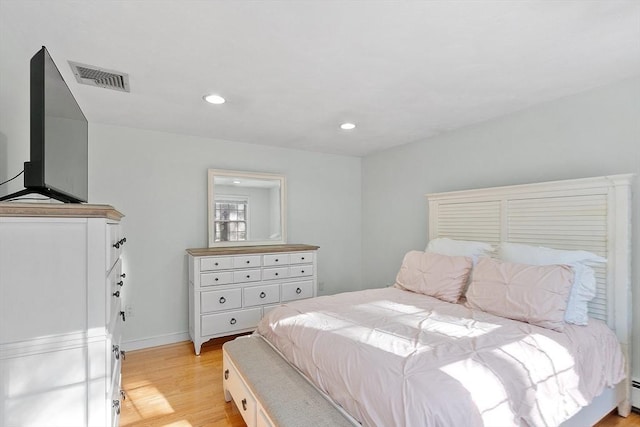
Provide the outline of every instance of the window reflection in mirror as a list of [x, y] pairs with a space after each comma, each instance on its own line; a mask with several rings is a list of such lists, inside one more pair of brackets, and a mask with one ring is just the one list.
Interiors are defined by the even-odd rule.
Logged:
[[231, 246], [277, 244], [286, 243], [286, 234], [284, 216], [284, 210], [286, 193], [284, 176], [271, 174], [209, 169], [209, 246]]

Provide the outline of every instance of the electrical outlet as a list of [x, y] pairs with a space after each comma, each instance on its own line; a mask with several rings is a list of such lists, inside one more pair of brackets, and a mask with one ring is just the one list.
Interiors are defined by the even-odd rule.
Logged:
[[126, 317], [134, 317], [134, 310], [132, 305], [126, 305], [125, 308], [125, 313]]

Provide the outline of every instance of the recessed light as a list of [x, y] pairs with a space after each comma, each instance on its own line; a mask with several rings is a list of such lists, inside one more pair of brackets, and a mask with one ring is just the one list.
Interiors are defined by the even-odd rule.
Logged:
[[212, 104], [221, 104], [225, 103], [226, 100], [222, 97], [218, 95], [214, 94], [210, 94], [203, 97], [204, 100]]
[[355, 128], [356, 126], [355, 124], [351, 123], [344, 123], [340, 125], [340, 128], [344, 130], [351, 130]]

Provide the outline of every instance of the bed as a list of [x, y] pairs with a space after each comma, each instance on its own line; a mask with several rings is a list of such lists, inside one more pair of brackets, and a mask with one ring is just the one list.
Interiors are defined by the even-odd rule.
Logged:
[[[616, 407], [622, 417], [629, 414], [629, 377], [631, 312], [630, 307], [630, 174], [604, 177], [444, 193], [427, 195], [429, 206], [429, 240], [477, 241], [496, 246], [505, 244], [549, 247], [565, 251], [586, 250], [603, 262], [586, 262], [595, 274], [595, 297], [588, 303], [588, 326], [566, 324], [552, 301], [559, 298], [566, 302], [578, 269], [555, 265], [527, 266], [496, 261], [489, 257], [465, 261], [471, 277], [466, 300], [422, 291], [413, 285], [416, 267], [427, 262], [449, 262], [454, 258], [417, 251], [407, 254], [393, 286], [323, 297], [284, 305], [270, 312], [260, 323], [256, 332], [264, 339], [303, 376], [358, 423], [368, 426], [404, 425], [439, 426], [459, 425], [474, 426], [577, 426], [592, 425]], [[492, 292], [478, 291], [487, 271], [504, 276], [506, 269], [515, 268], [516, 277], [540, 275], [537, 284], [555, 283], [533, 305], [547, 309], [553, 319], [528, 312], [522, 319], [482, 306]], [[524, 302], [512, 293], [503, 298], [509, 305]]]

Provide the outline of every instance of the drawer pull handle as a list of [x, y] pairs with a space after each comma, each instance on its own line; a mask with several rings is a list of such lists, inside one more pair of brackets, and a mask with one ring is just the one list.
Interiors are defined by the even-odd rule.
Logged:
[[120, 415], [120, 401], [118, 400], [113, 400], [112, 403], [112, 407], [115, 408], [116, 412], [116, 414]]
[[296, 290], [296, 294], [300, 294], [302, 292], [301, 288], [298, 287]]
[[122, 281], [120, 281], [115, 284], [121, 287], [124, 286], [124, 282]]
[[246, 397], [244, 400], [243, 398], [241, 402], [242, 404], [243, 410], [246, 411], [247, 409], [247, 402]]
[[120, 291], [117, 291], [112, 294], [112, 295], [117, 298], [121, 297], [120, 296]]
[[124, 390], [120, 390], [120, 394], [123, 401], [126, 400], [126, 394]]
[[233, 318], [230, 320], [230, 324], [233, 325], [237, 323], [237, 320], [234, 318]]
[[122, 278], [126, 278], [126, 274], [124, 273], [123, 273], [119, 276]]
[[228, 380], [229, 376], [229, 371], [227, 368], [224, 372], [224, 379], [227, 380]]
[[123, 322], [126, 321], [125, 314], [125, 312], [124, 311], [120, 311], [120, 313], [119, 313], [122, 318]]
[[118, 345], [112, 345], [112, 352], [114, 352], [116, 361], [117, 360], [119, 360], [120, 356], [120, 350]]
[[225, 297], [221, 296], [223, 297], [220, 297], [219, 302], [220, 304], [224, 304], [226, 301]]
[[126, 360], [126, 351], [124, 350], [120, 350], [120, 355], [122, 359], [122, 360]]
[[265, 292], [261, 292], [259, 296], [261, 297], [259, 298], [263, 298], [262, 299], [266, 297], [266, 293]]

